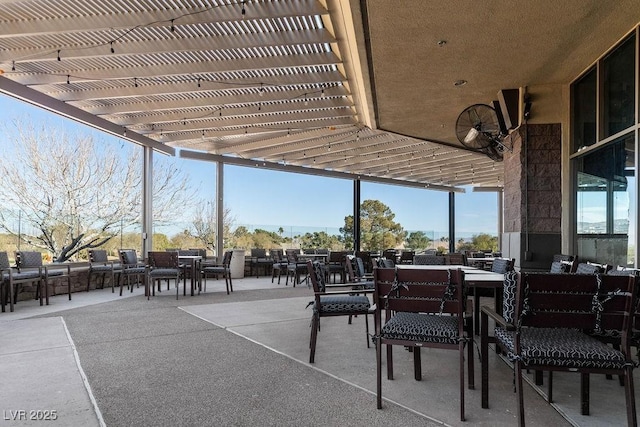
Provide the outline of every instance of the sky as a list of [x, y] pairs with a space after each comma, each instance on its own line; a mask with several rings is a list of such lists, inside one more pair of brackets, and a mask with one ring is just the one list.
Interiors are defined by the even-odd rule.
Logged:
[[[230, 210], [236, 226], [243, 225], [250, 228], [276, 229], [281, 226], [286, 231], [306, 229], [336, 233], [338, 228], [344, 225], [345, 216], [352, 214], [352, 202], [353, 182], [349, 180], [273, 171], [256, 168], [224, 165], [224, 191], [225, 207]], [[448, 192], [363, 182], [361, 184], [361, 200], [377, 199], [389, 206], [395, 215], [395, 219], [407, 231], [421, 230], [433, 237], [441, 237], [448, 229]], [[465, 193], [456, 193], [456, 234], [465, 237], [480, 233], [497, 234], [497, 193], [474, 193], [468, 187]], [[0, 104], [4, 119], [21, 118], [44, 122], [53, 126], [61, 126], [73, 133], [84, 132], [93, 134], [97, 140], [120, 144], [121, 139], [110, 135], [4, 95], [0, 95]], [[212, 200], [215, 194], [215, 166], [207, 162], [169, 157], [156, 153], [153, 158], [162, 161], [174, 161], [185, 167], [193, 187]], [[0, 139], [3, 130], [0, 126]]]

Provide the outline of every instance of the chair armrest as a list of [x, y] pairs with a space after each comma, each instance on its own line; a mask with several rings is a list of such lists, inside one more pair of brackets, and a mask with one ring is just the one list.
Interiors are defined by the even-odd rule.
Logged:
[[23, 267], [14, 266], [10, 267], [12, 271], [19, 273], [24, 272], [37, 271], [42, 275], [45, 271], [43, 266]]
[[339, 283], [325, 284], [325, 289], [338, 288], [351, 288], [356, 285], [358, 284], [353, 282], [352, 282], [349, 282], [345, 283]]
[[109, 266], [112, 268], [114, 268], [114, 261], [100, 261], [98, 262], [90, 262], [89, 265], [90, 267], [97, 266]]
[[513, 324], [508, 322], [500, 315], [493, 309], [485, 306], [481, 307], [481, 316], [487, 316], [495, 321], [496, 325], [500, 326], [507, 330], [514, 330], [517, 328]]
[[328, 296], [339, 295], [354, 295], [355, 293], [359, 294], [363, 294], [374, 293], [374, 290], [347, 290], [343, 291], [320, 292], [314, 293], [314, 294], [319, 296], [323, 296], [330, 295]]
[[121, 264], [121, 269], [124, 271], [130, 269], [139, 268], [143, 268], [147, 269], [151, 267], [150, 266], [144, 263], [137, 263], [135, 264]]
[[45, 265], [42, 267], [47, 275], [49, 271], [54, 270], [66, 270], [66, 274], [70, 275], [70, 265], [68, 264], [58, 264], [60, 265], [52, 264], [48, 264], [50, 265]]

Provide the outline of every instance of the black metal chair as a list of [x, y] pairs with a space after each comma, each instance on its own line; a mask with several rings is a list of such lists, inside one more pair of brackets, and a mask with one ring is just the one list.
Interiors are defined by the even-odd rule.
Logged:
[[569, 263], [564, 262], [560, 261], [553, 261], [551, 265], [550, 270], [549, 272], [554, 274], [565, 273], [570, 273], [571, 269], [571, 264]]
[[308, 273], [314, 290], [314, 300], [307, 305], [312, 306], [313, 310], [311, 325], [310, 352], [309, 363], [314, 363], [318, 331], [320, 331], [320, 317], [348, 316], [350, 324], [352, 316], [365, 315], [366, 337], [367, 346], [369, 346], [368, 317], [370, 313], [371, 305], [369, 298], [365, 295], [353, 295], [353, 290], [333, 291], [327, 292], [325, 278], [326, 276], [323, 264], [318, 261], [312, 261], [308, 260], [306, 264]]
[[152, 251], [148, 253], [149, 267], [147, 281], [152, 290], [152, 293], [155, 297], [155, 283], [158, 283], [158, 291], [161, 292], [161, 281], [166, 279], [168, 291], [170, 288], [170, 281], [174, 279], [176, 290], [176, 300], [179, 296], [179, 284], [182, 271], [179, 260], [179, 255], [177, 251], [166, 252], [168, 251], [160, 252]]
[[445, 265], [446, 260], [444, 256], [433, 255], [429, 254], [419, 254], [414, 256], [413, 263], [415, 265]]
[[260, 248], [252, 248], [251, 251], [251, 274], [255, 273], [257, 279], [261, 269], [266, 277], [269, 273], [269, 269], [273, 266], [273, 261], [272, 257], [267, 256], [266, 249]]
[[14, 312], [14, 305], [17, 301], [17, 296], [22, 285], [27, 284], [36, 284], [36, 298], [40, 296], [42, 306], [42, 295], [41, 284], [43, 277], [43, 273], [41, 268], [33, 269], [20, 270], [16, 267], [10, 266], [9, 260], [7, 252], [0, 252], [0, 272], [1, 276], [0, 287], [0, 303], [2, 312], [5, 312], [5, 306], [8, 299], [10, 306], [10, 311]]
[[121, 265], [121, 273], [119, 281], [120, 290], [119, 294], [122, 295], [122, 290], [125, 280], [130, 291], [133, 292], [133, 285], [134, 281], [139, 285], [140, 280], [142, 280], [145, 287], [145, 296], [149, 296], [150, 289], [146, 280], [147, 267], [145, 263], [138, 261], [137, 252], [133, 249], [120, 249], [119, 254]]
[[294, 287], [301, 282], [300, 278], [302, 274], [306, 274], [307, 270], [306, 263], [298, 260], [299, 249], [286, 249], [287, 267], [287, 275], [285, 285], [288, 286], [289, 277], [292, 277], [293, 287]]
[[[89, 291], [92, 277], [95, 275], [101, 276], [100, 288], [103, 290], [107, 274], [108, 276], [109, 274], [112, 291], [113, 294], [117, 276], [118, 280], [121, 272], [121, 267], [119, 262], [110, 261], [106, 250], [98, 249], [91, 249], [88, 251], [89, 261], [89, 266], [87, 282], [87, 292]], [[96, 283], [96, 288], [98, 287], [98, 283]]]
[[492, 263], [491, 268], [491, 272], [503, 274], [514, 269], [515, 259], [501, 258], [496, 258]]
[[348, 283], [353, 285], [354, 290], [368, 289], [370, 290], [374, 289], [374, 285], [373, 276], [365, 273], [363, 260], [352, 255], [348, 255], [346, 264], [347, 268], [347, 279]]
[[355, 251], [355, 256], [359, 258], [363, 261], [365, 270], [365, 273], [372, 274], [374, 265], [374, 261], [371, 255], [371, 252], [367, 251]]
[[414, 260], [415, 252], [416, 251], [413, 251], [403, 250], [400, 255], [399, 260], [399, 264], [412, 264]]
[[387, 249], [383, 251], [382, 256], [383, 257], [387, 259], [391, 260], [395, 263], [393, 265], [398, 264], [398, 254], [396, 250], [394, 249]]
[[[632, 371], [635, 365], [630, 349], [630, 340], [632, 329], [631, 319], [635, 309], [639, 277], [592, 274], [512, 273], [516, 280], [505, 280], [505, 293], [503, 317], [488, 307], [482, 307], [482, 328], [481, 350], [482, 372], [482, 392], [481, 407], [489, 408], [488, 387], [488, 319], [492, 318], [496, 324], [493, 341], [514, 364], [518, 419], [519, 425], [524, 425], [524, 402], [522, 376], [523, 368], [549, 372], [547, 400], [553, 402], [551, 372], [556, 371], [581, 373], [581, 411], [584, 416], [589, 414], [589, 374], [596, 373], [624, 376], [628, 425], [633, 426], [637, 425]], [[620, 350], [591, 336], [591, 332], [599, 330], [616, 330], [621, 338]]]
[[[16, 265], [19, 271], [39, 269], [42, 273], [42, 287], [44, 287], [44, 293], [46, 305], [49, 305], [49, 286], [52, 286], [53, 295], [56, 295], [56, 288], [58, 280], [66, 278], [68, 299], [72, 300], [71, 291], [70, 268], [69, 264], [57, 264], [53, 263], [48, 265], [43, 265], [42, 255], [40, 252], [32, 251], [16, 251], [15, 255]], [[40, 303], [42, 306], [42, 298], [40, 298]]]
[[288, 263], [284, 256], [284, 251], [281, 249], [271, 249], [270, 254], [272, 258], [272, 274], [271, 283], [273, 283], [277, 272], [278, 280], [278, 284], [280, 284], [280, 279], [282, 274], [287, 274], [287, 267]]
[[386, 257], [382, 257], [377, 259], [377, 266], [380, 268], [395, 268], [395, 263], [392, 259], [384, 258]]
[[461, 253], [449, 253], [444, 255], [445, 259], [445, 264], [448, 265], [460, 265], [467, 266], [468, 264], [467, 257], [465, 254]]
[[[459, 392], [460, 418], [463, 422], [465, 418], [464, 389], [465, 379], [464, 373], [465, 345], [467, 346], [468, 380], [468, 389], [474, 389], [473, 344], [473, 335], [466, 326], [464, 273], [459, 269], [428, 270], [424, 269], [391, 269], [379, 268], [374, 270], [375, 290], [374, 294], [376, 331], [374, 336], [376, 344], [377, 386], [377, 407], [382, 409], [382, 345], [386, 345], [387, 379], [393, 381], [392, 345], [398, 345], [411, 348], [414, 356], [414, 378], [418, 381], [422, 379], [421, 355], [420, 348], [427, 347], [454, 350], [458, 351], [459, 367]], [[384, 320], [382, 316], [383, 310], [385, 314]]]
[[336, 274], [340, 275], [340, 283], [346, 283], [346, 257], [349, 253], [346, 251], [331, 251], [328, 256], [327, 261], [326, 267], [327, 271], [327, 278], [330, 279], [333, 277], [333, 282], [336, 283]]
[[201, 276], [204, 283], [204, 290], [206, 293], [206, 288], [207, 278], [212, 276], [219, 277], [221, 274], [225, 279], [226, 289], [227, 295], [234, 291], [233, 290], [230, 266], [233, 253], [232, 251], [226, 251], [223, 256], [222, 263], [217, 265], [210, 265], [206, 264], [202, 266], [201, 272]]
[[577, 274], [586, 274], [591, 275], [600, 273], [604, 273], [606, 271], [606, 267], [603, 267], [602, 265], [585, 262], [586, 263], [578, 263], [575, 272]]

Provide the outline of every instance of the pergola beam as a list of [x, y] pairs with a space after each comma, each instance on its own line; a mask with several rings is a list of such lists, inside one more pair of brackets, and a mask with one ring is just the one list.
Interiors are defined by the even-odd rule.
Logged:
[[95, 128], [115, 136], [153, 149], [171, 155], [175, 155], [175, 149], [139, 134], [132, 132], [125, 133], [124, 128], [65, 103], [47, 96], [30, 88], [21, 85], [0, 75], [0, 92], [39, 107]]

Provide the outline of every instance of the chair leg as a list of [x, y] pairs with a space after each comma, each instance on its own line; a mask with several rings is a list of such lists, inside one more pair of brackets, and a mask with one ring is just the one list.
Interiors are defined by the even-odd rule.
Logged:
[[625, 369], [625, 396], [627, 412], [627, 420], [628, 426], [637, 426], [637, 419], [635, 402], [634, 389], [633, 374], [632, 367], [628, 366]]
[[465, 408], [464, 391], [465, 389], [464, 384], [465, 380], [464, 369], [464, 342], [459, 342], [459, 370], [460, 406], [460, 420], [465, 422]]
[[388, 345], [386, 346], [387, 354], [387, 379], [389, 380], [393, 380], [393, 372], [392, 349], [392, 345]]
[[382, 383], [381, 374], [382, 369], [381, 364], [381, 359], [382, 347], [381, 340], [379, 337], [376, 341], [376, 373], [377, 371], [376, 386], [377, 408], [380, 409], [382, 408], [381, 384]]
[[227, 271], [227, 273], [229, 277], [229, 287], [231, 292], [233, 292], [233, 289], [232, 278], [229, 271], [228, 273]]
[[422, 380], [421, 361], [421, 354], [420, 347], [413, 347], [414, 369], [414, 378], [417, 382]]
[[315, 355], [315, 351], [316, 347], [319, 318], [319, 315], [314, 313], [312, 320], [311, 331], [311, 345], [309, 363], [314, 363]]
[[91, 281], [91, 277], [92, 275], [90, 271], [88, 274], [88, 275], [86, 291], [89, 292], [90, 285]]
[[478, 289], [474, 289], [473, 304], [473, 332], [476, 336], [480, 334], [480, 326], [479, 322], [480, 318], [480, 297]]
[[482, 313], [481, 318], [481, 388], [481, 407], [485, 409], [489, 407], [488, 402], [488, 382], [489, 378], [488, 371], [488, 330], [487, 332], [488, 325], [488, 316]]
[[587, 373], [581, 373], [581, 415], [589, 415], [590, 409], [589, 395], [590, 387], [590, 375]]
[[522, 374], [522, 363], [520, 360], [516, 360], [514, 364], [514, 369], [516, 390], [518, 403], [518, 425], [521, 427], [525, 426], [524, 404]]
[[40, 289], [39, 296], [40, 294], [40, 304], [42, 307], [43, 303], [43, 294], [44, 292], [45, 304], [49, 306], [49, 292], [48, 279], [46, 276], [45, 279], [41, 280], [39, 285]]
[[368, 318], [368, 314], [365, 314], [365, 318], [366, 332], [367, 348], [370, 348], [369, 341], [369, 327]]
[[474, 341], [472, 336], [471, 339], [466, 343], [467, 347], [467, 359], [468, 368], [467, 366], [468, 374], [468, 388], [471, 390], [475, 389], [474, 354], [473, 352], [474, 348]]
[[0, 298], [1, 312], [5, 312], [6, 299], [5, 296], [5, 284], [4, 282], [0, 282]]

